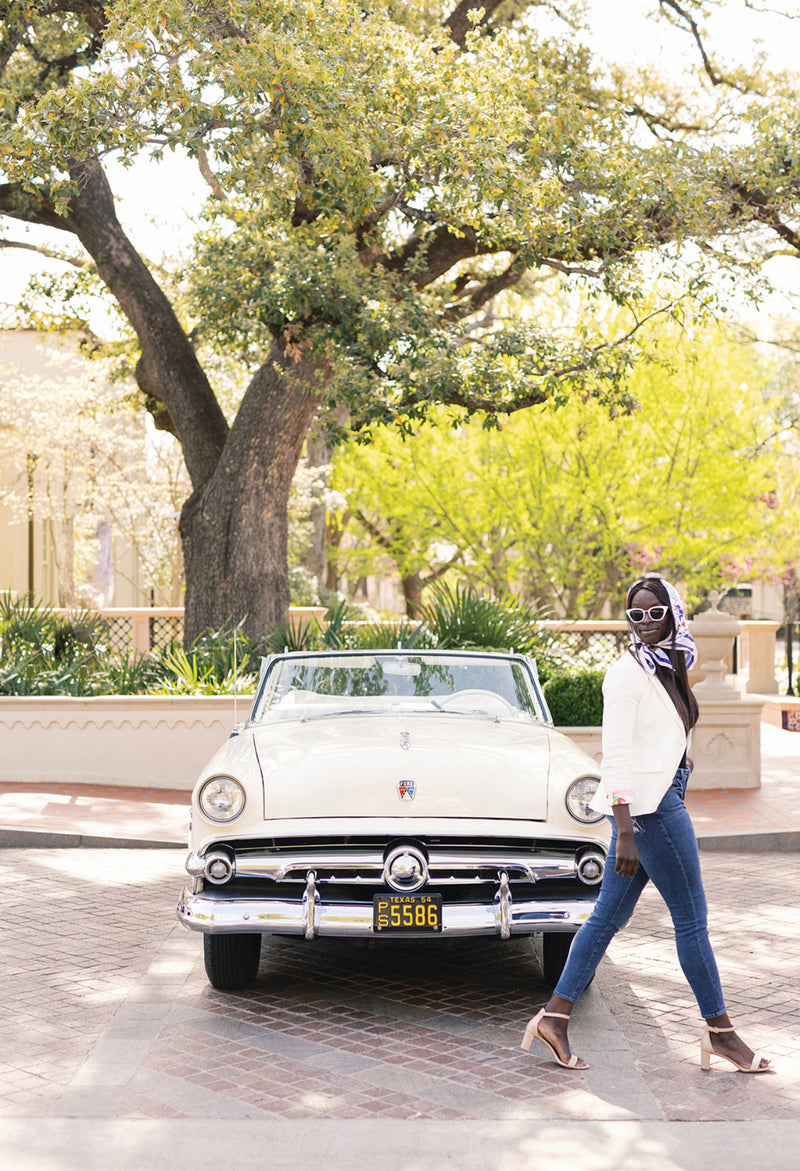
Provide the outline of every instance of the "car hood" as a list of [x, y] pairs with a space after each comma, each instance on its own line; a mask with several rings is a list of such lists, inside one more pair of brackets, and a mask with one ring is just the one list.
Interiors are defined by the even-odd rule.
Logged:
[[547, 814], [547, 785], [550, 762], [550, 730], [540, 725], [453, 715], [381, 716], [370, 714], [284, 722], [256, 727], [252, 731], [264, 784], [264, 814], [267, 819], [302, 817], [455, 817], [546, 820]]

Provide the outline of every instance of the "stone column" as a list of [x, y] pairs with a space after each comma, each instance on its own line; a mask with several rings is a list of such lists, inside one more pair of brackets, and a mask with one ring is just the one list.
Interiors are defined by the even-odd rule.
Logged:
[[287, 627], [296, 637], [303, 633], [309, 625], [315, 622], [321, 623], [328, 612], [327, 607], [299, 607], [289, 606]]
[[775, 636], [780, 623], [760, 620], [741, 622], [742, 632], [739, 638], [741, 652], [739, 670], [746, 680], [745, 687], [746, 692], [765, 695], [778, 694], [779, 688], [775, 673]]
[[731, 615], [719, 610], [718, 605], [721, 595], [713, 591], [708, 595], [712, 608], [697, 616], [689, 625], [698, 649], [699, 668], [705, 677], [693, 687], [700, 709], [700, 719], [694, 731], [691, 752], [695, 767], [689, 785], [695, 789], [738, 788], [760, 788], [761, 759], [760, 754], [762, 700], [743, 699], [735, 685], [727, 677], [727, 660], [731, 652], [734, 639], [741, 630], [741, 623]]

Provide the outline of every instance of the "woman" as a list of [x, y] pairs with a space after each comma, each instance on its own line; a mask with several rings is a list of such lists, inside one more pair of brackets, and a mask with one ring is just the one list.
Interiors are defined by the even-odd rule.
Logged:
[[715, 959], [708, 939], [705, 898], [694, 831], [683, 800], [691, 766], [686, 754], [699, 707], [688, 683], [688, 670], [696, 660], [696, 649], [686, 621], [683, 603], [673, 587], [658, 577], [647, 577], [632, 584], [625, 599], [632, 646], [606, 673], [604, 689], [602, 780], [592, 806], [611, 817], [612, 836], [600, 894], [590, 917], [576, 935], [563, 972], [547, 1006], [528, 1023], [521, 1047], [528, 1051], [534, 1039], [543, 1043], [560, 1066], [585, 1070], [587, 1063], [571, 1054], [567, 1031], [570, 1014], [616, 932], [628, 921], [644, 887], [650, 878], [670, 909], [680, 963], [707, 1024], [701, 1040], [701, 1069], [709, 1069], [712, 1054], [726, 1060], [743, 1072], [764, 1072], [772, 1063], [754, 1054], [737, 1035], [726, 1012]]

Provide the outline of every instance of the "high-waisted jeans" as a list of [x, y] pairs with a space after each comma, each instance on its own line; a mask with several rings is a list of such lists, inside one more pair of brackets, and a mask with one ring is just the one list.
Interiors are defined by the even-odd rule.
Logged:
[[707, 927], [707, 909], [694, 830], [683, 800], [690, 770], [680, 768], [655, 812], [632, 818], [641, 865], [633, 878], [620, 876], [615, 871], [617, 828], [612, 818], [612, 837], [599, 896], [590, 916], [574, 938], [565, 967], [555, 989], [555, 995], [574, 1003], [590, 981], [612, 938], [629, 921], [643, 888], [650, 879], [663, 898], [671, 914], [680, 964], [705, 1020], [716, 1017], [726, 1012], [716, 963], [709, 941]]

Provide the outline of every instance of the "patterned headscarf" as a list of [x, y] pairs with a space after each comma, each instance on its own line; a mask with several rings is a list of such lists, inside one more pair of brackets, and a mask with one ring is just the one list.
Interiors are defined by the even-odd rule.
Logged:
[[684, 603], [672, 585], [661, 578], [644, 578], [636, 581], [630, 588], [626, 596], [626, 609], [630, 607], [630, 595], [641, 588], [647, 588], [648, 581], [658, 581], [667, 591], [674, 624], [674, 640], [672, 630], [666, 638], [653, 646], [649, 646], [638, 639], [630, 623], [629, 627], [632, 653], [641, 666], [650, 674], [654, 674], [657, 664], [674, 670], [667, 651], [673, 648], [684, 653], [688, 671], [698, 659], [696, 645], [688, 627]]

